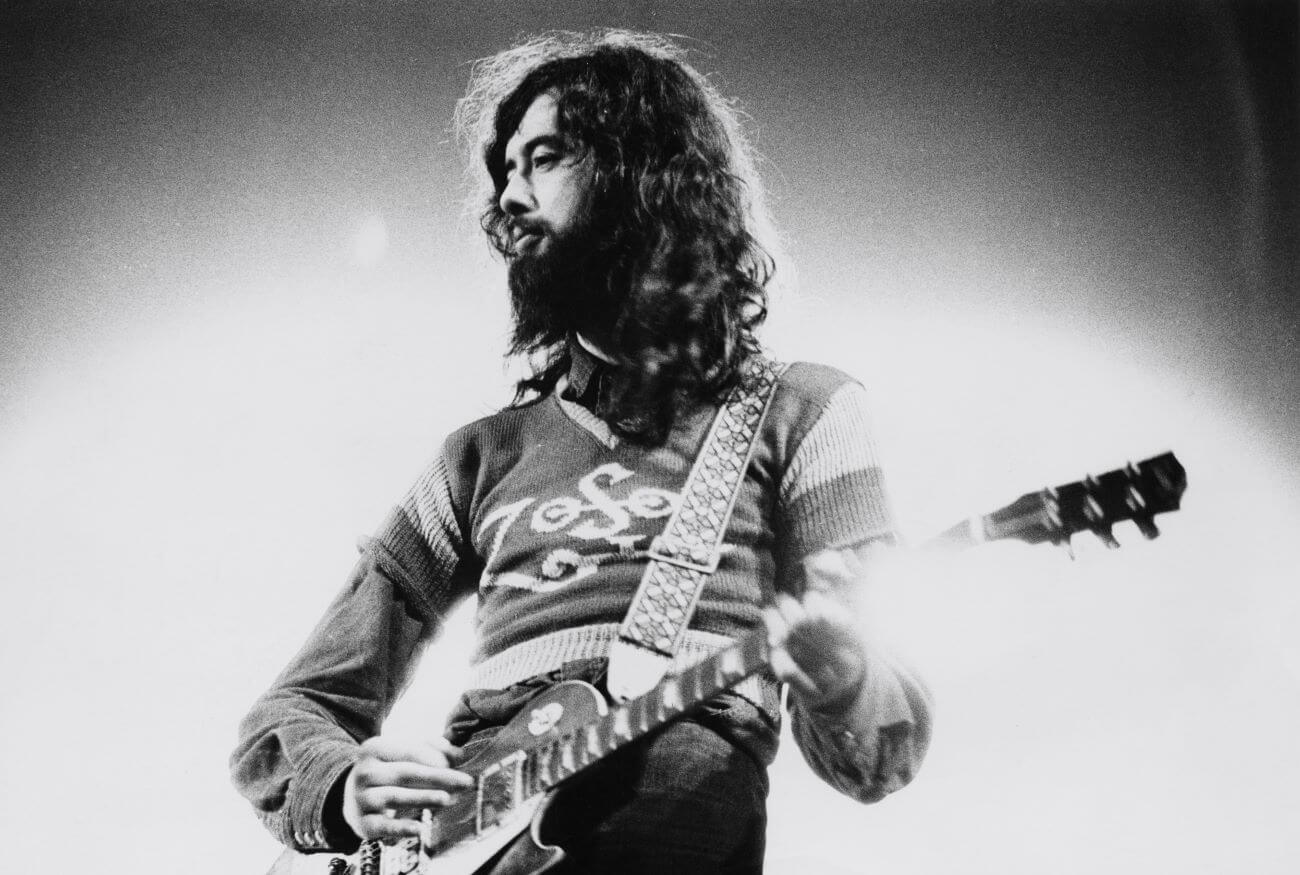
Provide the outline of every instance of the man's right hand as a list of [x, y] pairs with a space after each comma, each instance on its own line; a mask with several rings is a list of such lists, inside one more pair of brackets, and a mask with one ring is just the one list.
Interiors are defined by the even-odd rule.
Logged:
[[343, 816], [349, 826], [362, 840], [389, 839], [420, 835], [422, 809], [440, 809], [449, 803], [453, 793], [473, 786], [473, 777], [450, 767], [462, 752], [441, 738], [429, 743], [415, 743], [377, 736], [361, 744], [359, 757], [347, 777], [343, 795]]

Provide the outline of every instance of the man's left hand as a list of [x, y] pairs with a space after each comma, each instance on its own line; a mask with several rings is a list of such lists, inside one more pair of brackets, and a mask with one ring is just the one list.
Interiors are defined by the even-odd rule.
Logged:
[[854, 614], [850, 608], [832, 596], [811, 588], [801, 602], [785, 594], [778, 594], [775, 605], [763, 609], [772, 647], [771, 664], [778, 679], [789, 684], [795, 696], [809, 709], [849, 705], [864, 679], [867, 668], [866, 648]]

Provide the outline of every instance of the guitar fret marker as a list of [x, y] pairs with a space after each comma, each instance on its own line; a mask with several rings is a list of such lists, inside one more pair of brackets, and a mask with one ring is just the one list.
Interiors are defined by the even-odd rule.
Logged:
[[726, 678], [736, 678], [744, 673], [740, 652], [734, 647], [728, 649], [721, 654], [720, 661], [721, 666]]
[[681, 690], [678, 685], [678, 681], [675, 677], [668, 680], [662, 688], [661, 693], [661, 700], [665, 709], [671, 712], [682, 710], [682, 703]]
[[626, 708], [620, 707], [614, 711], [613, 731], [614, 735], [629, 741], [631, 737], [631, 731], [629, 723], [629, 716]]

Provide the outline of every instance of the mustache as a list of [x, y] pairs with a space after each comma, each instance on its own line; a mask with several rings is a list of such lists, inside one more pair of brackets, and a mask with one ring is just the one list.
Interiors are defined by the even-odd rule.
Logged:
[[519, 218], [508, 221], [508, 228], [511, 234], [530, 233], [539, 233], [545, 230], [546, 223], [540, 219], [529, 219]]
[[522, 236], [530, 234], [537, 234], [544, 235], [549, 233], [545, 221], [534, 219], [511, 220], [508, 224], [508, 230], [510, 241], [516, 241]]

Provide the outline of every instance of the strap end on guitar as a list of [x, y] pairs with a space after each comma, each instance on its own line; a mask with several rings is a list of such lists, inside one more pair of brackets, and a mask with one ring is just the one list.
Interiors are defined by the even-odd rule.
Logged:
[[617, 703], [624, 703], [644, 694], [656, 686], [666, 674], [672, 661], [671, 657], [621, 638], [614, 641], [611, 648], [607, 681], [608, 692]]

